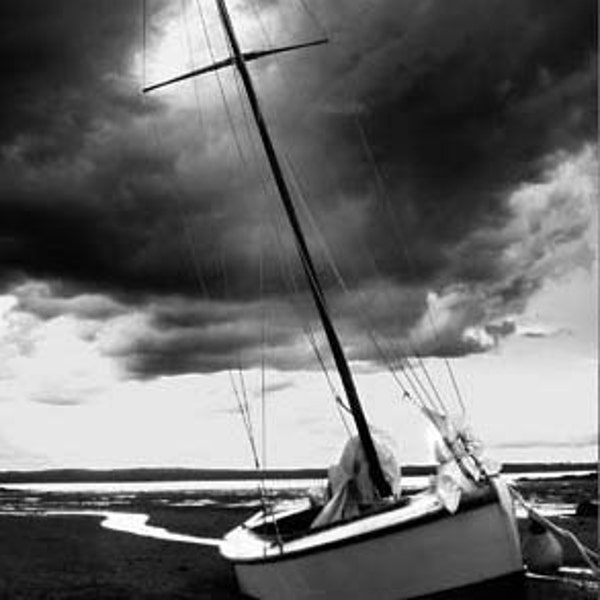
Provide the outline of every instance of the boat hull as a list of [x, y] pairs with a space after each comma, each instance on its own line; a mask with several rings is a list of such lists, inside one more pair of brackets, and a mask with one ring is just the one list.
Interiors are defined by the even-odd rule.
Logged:
[[511, 501], [503, 484], [496, 484], [493, 499], [466, 507], [452, 515], [437, 507], [414, 508], [414, 514], [406, 516], [407, 509], [402, 508], [312, 535], [298, 543], [286, 543], [276, 551], [263, 548], [262, 556], [252, 555], [251, 544], [236, 554], [236, 539], [243, 542], [244, 530], [236, 530], [226, 538], [221, 552], [233, 562], [241, 591], [249, 596], [266, 600], [364, 599], [399, 600], [427, 597], [455, 589], [518, 575], [523, 570], [520, 548]]

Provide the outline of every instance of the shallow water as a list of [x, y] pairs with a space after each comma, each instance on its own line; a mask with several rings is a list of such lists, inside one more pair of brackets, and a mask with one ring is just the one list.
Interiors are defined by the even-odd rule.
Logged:
[[[259, 508], [261, 484], [275, 497], [292, 499], [302, 497], [311, 489], [318, 494], [324, 488], [325, 480], [311, 480], [293, 479], [267, 481], [263, 483], [252, 480], [220, 481], [187, 481], [80, 483], [29, 483], [5, 484], [0, 487], [0, 514], [25, 515], [86, 515], [103, 517], [102, 526], [106, 528], [159, 539], [189, 543], [217, 545], [217, 540], [176, 534], [147, 524], [149, 510], [160, 508], [199, 508], [211, 506], [221, 506], [227, 508]], [[576, 513], [576, 503], [532, 501], [532, 506], [539, 513], [547, 517], [572, 516]], [[581, 472], [539, 473], [532, 472], [505, 476], [509, 482], [524, 478], [536, 480], [586, 474]], [[407, 490], [426, 487], [429, 477], [404, 477], [403, 484]], [[520, 506], [516, 505], [517, 517], [525, 517], [527, 512]]]
[[[160, 492], [208, 492], [212, 493], [257, 492], [263, 487], [270, 490], [279, 491], [302, 489], [316, 485], [322, 485], [325, 480], [285, 479], [287, 480], [277, 479], [260, 481], [250, 480], [226, 480], [178, 481], [114, 482], [36, 483], [15, 483], [1, 484], [0, 487], [6, 490], [27, 491], [41, 493], [84, 493], [107, 494], [130, 494]], [[414, 478], [422, 479], [426, 482], [427, 478]]]
[[105, 512], [101, 526], [107, 529], [117, 531], [126, 532], [137, 535], [174, 542], [218, 547], [222, 540], [218, 538], [209, 538], [180, 534], [171, 532], [164, 528], [148, 525], [147, 523], [149, 516], [145, 514], [133, 513], [121, 513]]

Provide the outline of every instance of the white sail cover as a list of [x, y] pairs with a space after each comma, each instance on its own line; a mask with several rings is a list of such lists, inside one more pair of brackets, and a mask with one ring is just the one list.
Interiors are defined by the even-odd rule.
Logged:
[[475, 436], [463, 418], [457, 419], [426, 408], [422, 408], [425, 414], [436, 428], [438, 435], [434, 445], [434, 454], [438, 463], [436, 476], [433, 483], [436, 495], [449, 512], [454, 513], [457, 509], [460, 502], [461, 495], [475, 490], [477, 486], [475, 482], [480, 479], [483, 467], [489, 475], [499, 473], [499, 466], [485, 457], [483, 453], [483, 444]]
[[[313, 527], [321, 526], [338, 520], [350, 518], [359, 515], [362, 507], [372, 504], [378, 500], [377, 492], [369, 474], [369, 468], [361, 442], [357, 435], [348, 440], [338, 463], [329, 468], [328, 476], [330, 491], [330, 498], [313, 523]], [[400, 466], [395, 453], [390, 444], [383, 441], [382, 436], [374, 436], [373, 440], [384, 476], [390, 485], [394, 496], [398, 496], [400, 492], [400, 483], [401, 473]]]

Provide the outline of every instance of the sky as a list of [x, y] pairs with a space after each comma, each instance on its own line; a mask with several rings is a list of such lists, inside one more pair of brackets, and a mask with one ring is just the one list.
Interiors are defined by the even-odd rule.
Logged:
[[[270, 466], [322, 466], [336, 459], [348, 434], [318, 357], [329, 367], [332, 387], [340, 392], [286, 223], [234, 73], [227, 69], [143, 95], [141, 88], [224, 58], [228, 51], [211, 1], [7, 0], [0, 4], [0, 57], [4, 81], [0, 115], [0, 469], [151, 466], [246, 467], [254, 463], [237, 402], [247, 400], [259, 456]], [[369, 420], [380, 434], [393, 439], [404, 462], [428, 461], [426, 421], [389, 372], [407, 355], [419, 377], [427, 371], [450, 406], [459, 406], [447, 367], [451, 368], [472, 426], [498, 460], [594, 460], [597, 456], [598, 282], [597, 3], [590, 0], [491, 0], [245, 1], [231, 1], [230, 6], [243, 49], [250, 51], [329, 37], [329, 44], [252, 61], [250, 68], [322, 280], [330, 310], [351, 364]]]

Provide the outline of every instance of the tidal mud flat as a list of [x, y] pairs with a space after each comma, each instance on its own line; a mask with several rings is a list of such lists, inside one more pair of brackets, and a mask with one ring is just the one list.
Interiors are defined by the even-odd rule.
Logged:
[[[164, 528], [172, 533], [216, 539], [257, 509], [252, 496], [218, 494], [209, 498], [182, 492], [166, 495], [157, 493], [105, 497], [85, 492], [76, 496], [55, 494], [20, 497], [28, 510], [20, 510], [14, 493], [5, 494], [3, 500], [5, 509], [12, 502], [13, 510], [4, 510], [0, 518], [0, 599], [192, 599], [241, 599], [231, 568], [220, 556], [215, 546], [173, 542], [100, 527], [102, 516], [74, 514], [78, 510], [105, 510], [147, 514], [149, 525]], [[518, 484], [522, 496], [540, 506], [574, 506], [597, 498], [597, 477], [593, 475], [521, 480]], [[588, 579], [546, 577], [527, 579], [527, 600], [591, 600], [597, 598], [599, 587]], [[598, 517], [594, 510], [578, 516], [572, 509], [552, 517], [553, 522], [571, 531], [592, 549], [598, 549]], [[569, 567], [586, 566], [573, 545], [565, 544], [565, 565]], [[526, 519], [520, 519], [522, 537], [528, 536]], [[56, 514], [64, 508], [72, 514]]]
[[[22, 517], [2, 516], [0, 522], [0, 599], [129, 599], [190, 598], [239, 599], [233, 573], [214, 547], [164, 541], [123, 532], [116, 532], [99, 527], [99, 517], [71, 516]], [[174, 509], [165, 509], [166, 520], [176, 520], [182, 529], [201, 530], [203, 535], [218, 535], [245, 516], [244, 510], [230, 510], [223, 508], [202, 508], [182, 514]]]

